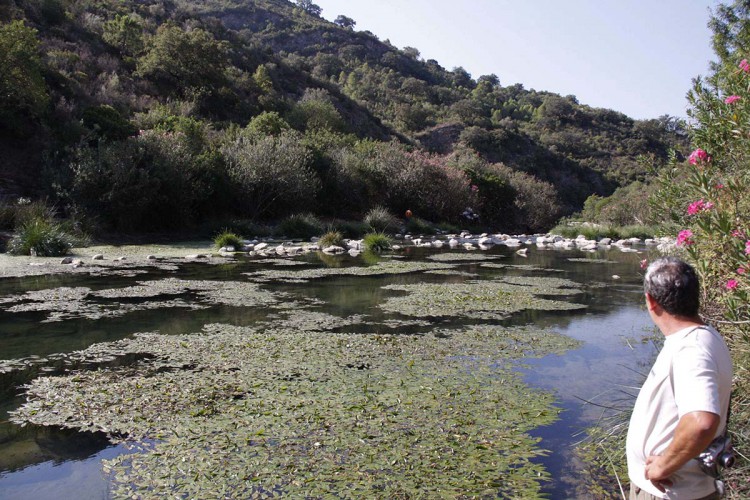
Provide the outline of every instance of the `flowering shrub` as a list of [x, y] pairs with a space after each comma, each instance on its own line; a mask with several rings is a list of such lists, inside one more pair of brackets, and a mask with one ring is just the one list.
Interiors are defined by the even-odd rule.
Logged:
[[[695, 149], [686, 162], [681, 164], [675, 160], [660, 174], [660, 189], [652, 199], [663, 220], [672, 220], [677, 237], [678, 248], [694, 263], [702, 281], [701, 314], [707, 321], [716, 326], [727, 340], [734, 360], [735, 373], [732, 413], [729, 429], [740, 457], [747, 457], [748, 435], [750, 378], [745, 368], [750, 361], [750, 224], [750, 74], [747, 33], [750, 22], [750, 12], [745, 3], [737, 1], [730, 5], [719, 5], [710, 24], [714, 31], [714, 46], [721, 61], [713, 66], [715, 72], [706, 78], [697, 78], [689, 97], [691, 107], [689, 114], [695, 124], [692, 134]], [[738, 465], [724, 472], [729, 498], [747, 498], [750, 493], [747, 458], [740, 458]], [[685, 210], [686, 200], [693, 200]]]

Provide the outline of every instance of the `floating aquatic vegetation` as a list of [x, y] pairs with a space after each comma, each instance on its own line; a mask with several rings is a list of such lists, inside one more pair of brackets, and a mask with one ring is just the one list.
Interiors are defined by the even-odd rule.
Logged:
[[498, 263], [493, 263], [483, 263], [479, 266], [484, 268], [505, 269], [511, 269], [527, 271], [533, 271], [556, 272], [564, 272], [563, 270], [550, 268], [543, 268], [538, 266], [532, 265], [509, 265]]
[[606, 259], [586, 258], [568, 258], [567, 260], [571, 262], [591, 263], [604, 264], [615, 264], [618, 262]]
[[472, 273], [458, 270], [453, 270], [447, 269], [449, 270], [436, 270], [426, 271], [425, 274], [445, 275], [448, 276], [460, 276], [476, 278], [478, 276], [476, 273]]
[[245, 274], [255, 281], [265, 282], [272, 281], [279, 281], [299, 283], [309, 280], [333, 276], [368, 276], [412, 273], [443, 269], [449, 269], [455, 266], [447, 264], [411, 261], [384, 260], [373, 265], [365, 267], [358, 266], [354, 267], [303, 269], [305, 270], [268, 270]]
[[113, 350], [148, 353], [151, 357], [131, 366], [36, 379], [28, 388], [27, 403], [11, 415], [14, 421], [106, 432], [144, 445], [145, 453], [122, 456], [104, 463], [113, 480], [116, 498], [173, 496], [195, 498], [268, 496], [272, 493], [298, 497], [397, 497], [444, 496], [539, 497], [541, 482], [550, 477], [543, 467], [530, 459], [545, 453], [527, 431], [557, 419], [551, 395], [525, 386], [505, 360], [522, 354], [541, 356], [571, 341], [549, 332], [481, 326], [434, 335], [314, 334], [285, 329], [263, 331], [225, 325], [208, 325], [202, 334], [171, 336], [144, 334], [115, 344]]
[[265, 324], [277, 328], [304, 331], [326, 331], [352, 325], [365, 323], [365, 318], [360, 315], [353, 315], [345, 318], [325, 313], [295, 308], [284, 319], [272, 318], [268, 318], [272, 321]]
[[497, 260], [505, 257], [501, 255], [488, 255], [476, 253], [440, 253], [428, 256], [427, 259], [435, 261], [445, 262], [466, 261], [476, 261]]
[[478, 281], [451, 284], [439, 283], [430, 283], [395, 285], [387, 285], [384, 289], [408, 292], [407, 295], [388, 298], [380, 307], [387, 311], [417, 317], [459, 316], [478, 319], [505, 319], [512, 313], [527, 309], [542, 310], [571, 310], [585, 308], [585, 305], [539, 298], [535, 295], [570, 295], [578, 293], [578, 289], [566, 288], [557, 288], [554, 281], [545, 281], [545, 277], [537, 280], [524, 278], [523, 284], [515, 284], [498, 280]]
[[[217, 304], [241, 307], [264, 307], [282, 305], [279, 298], [286, 298], [286, 295], [261, 289], [258, 284], [246, 282], [196, 280], [183, 280], [171, 278], [143, 282], [133, 286], [95, 291], [85, 287], [73, 288], [65, 287], [28, 292], [24, 294], [0, 298], [0, 303], [15, 304], [6, 310], [11, 313], [30, 312], [47, 312], [48, 316], [43, 322], [51, 322], [77, 318], [97, 319], [122, 316], [133, 311], [174, 308], [201, 309]], [[149, 299], [166, 296], [176, 296], [165, 300], [155, 301], [140, 301], [136, 303], [116, 302], [110, 299]], [[196, 295], [197, 300], [188, 300], [175, 297], [191, 293]], [[299, 302], [287, 303], [283, 306], [299, 305]], [[316, 302], [311, 299], [307, 304]]]
[[282, 266], [296, 266], [311, 265], [311, 263], [305, 261], [290, 259], [278, 259], [268, 258], [266, 259], [259, 259], [252, 261], [255, 263], [264, 264], [268, 264]]
[[510, 276], [504, 276], [498, 280], [510, 284], [524, 287], [536, 295], [571, 295], [581, 293], [580, 284], [574, 281], [562, 278], [548, 277]]

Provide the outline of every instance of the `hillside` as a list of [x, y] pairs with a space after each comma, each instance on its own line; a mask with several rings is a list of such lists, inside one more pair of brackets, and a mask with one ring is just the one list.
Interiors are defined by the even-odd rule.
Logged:
[[[639, 122], [615, 111], [588, 107], [570, 96], [526, 89], [521, 85], [504, 87], [494, 74], [474, 78], [461, 68], [445, 69], [435, 60], [423, 60], [415, 48], [398, 48], [368, 32], [356, 32], [354, 20], [343, 17], [335, 24], [321, 18], [319, 8], [309, 1], [169, 0], [4, 0], [0, 5], [0, 46], [8, 55], [1, 64], [0, 153], [2, 158], [0, 192], [10, 202], [19, 196], [49, 198], [70, 217], [93, 219], [103, 228], [132, 231], [178, 226], [216, 218], [242, 217], [265, 220], [304, 210], [337, 217], [359, 216], [377, 204], [398, 213], [410, 207], [429, 220], [459, 222], [462, 209], [471, 205], [485, 223], [502, 230], [536, 230], [551, 226], [559, 216], [579, 210], [590, 194], [607, 195], [644, 174], [635, 159], [641, 154], [665, 158], [670, 148], [687, 148], [681, 122], [667, 116]], [[154, 210], [165, 215], [155, 221]]]

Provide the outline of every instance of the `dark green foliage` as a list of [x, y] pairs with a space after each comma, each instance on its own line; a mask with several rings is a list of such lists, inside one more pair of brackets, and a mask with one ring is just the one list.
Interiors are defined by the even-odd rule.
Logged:
[[30, 120], [42, 114], [47, 106], [49, 98], [45, 83], [42, 77], [42, 68], [39, 56], [39, 41], [37, 37], [37, 31], [20, 20], [0, 25], [0, 94], [0, 129], [6, 132], [15, 134], [24, 129]]
[[165, 24], [159, 27], [154, 37], [146, 44], [146, 52], [138, 61], [138, 74], [155, 82], [166, 88], [180, 89], [180, 95], [187, 96], [193, 91], [203, 89], [215, 90], [225, 79], [224, 73], [228, 65], [228, 48], [226, 44], [215, 39], [211, 33], [197, 27], [189, 31], [172, 24]]
[[97, 136], [114, 140], [122, 140], [137, 133], [137, 128], [126, 119], [114, 108], [108, 105], [103, 105], [88, 108], [84, 110], [82, 119], [85, 126], [93, 130]]
[[405, 227], [405, 232], [415, 235], [433, 235], [437, 233], [436, 227], [424, 220], [418, 217], [412, 217], [407, 220]]
[[334, 23], [341, 27], [349, 29], [353, 29], [356, 23], [353, 19], [344, 15], [339, 15], [334, 21]]
[[[59, 0], [39, 0], [0, 11], [0, 16], [26, 19], [0, 26], [0, 52], [12, 55], [0, 62], [0, 94], [11, 96], [0, 104], [0, 155], [4, 160], [0, 174], [18, 184], [23, 192], [54, 192], [63, 194], [64, 210], [96, 205], [80, 186], [70, 190], [60, 169], [83, 140], [107, 149], [134, 134], [135, 129], [185, 135], [189, 157], [177, 177], [201, 184], [185, 212], [173, 218], [199, 222], [239, 217], [270, 219], [309, 209], [328, 217], [360, 218], [372, 207], [381, 205], [398, 215], [408, 208], [430, 220], [466, 225], [460, 214], [469, 206], [481, 215], [479, 222], [507, 232], [516, 228], [543, 229], [551, 215], [578, 212], [590, 195], [606, 196], [625, 183], [644, 177], [635, 157], [648, 152], [664, 159], [670, 147], [684, 148], [684, 124], [670, 117], [637, 122], [615, 111], [585, 107], [575, 97], [525, 89], [521, 84], [503, 87], [495, 74], [474, 78], [461, 66], [449, 71], [433, 60], [423, 61], [417, 47], [400, 49], [368, 32], [355, 32], [353, 19], [340, 15], [334, 24], [320, 18], [320, 7], [310, 1], [205, 2], [149, 3], [132, 1], [70, 2]], [[161, 167], [140, 167], [127, 184], [154, 188]], [[487, 166], [469, 171], [449, 156], [476, 153]], [[283, 172], [278, 183], [268, 176], [249, 180], [246, 172]], [[285, 141], [290, 127], [304, 135]], [[265, 154], [281, 147], [278, 162]], [[545, 196], [529, 196], [535, 187], [546, 190]], [[105, 225], [123, 226], [104, 215]], [[291, 143], [301, 144], [307, 153], [294, 150]], [[727, 31], [737, 30], [726, 15]], [[37, 175], [45, 164], [51, 175]], [[239, 137], [249, 144], [238, 148]], [[40, 40], [45, 58], [39, 58]]]
[[150, 131], [124, 141], [103, 144], [96, 148], [80, 150], [72, 165], [73, 176], [71, 192], [75, 205], [84, 212], [101, 219], [113, 228], [130, 231], [146, 229], [150, 230], [179, 227], [193, 223], [197, 207], [214, 196], [216, 177], [210, 170], [217, 167], [204, 155], [195, 155], [184, 134], [167, 132]]
[[311, 157], [310, 153], [302, 144], [298, 135], [294, 133], [284, 133], [276, 137], [268, 136], [254, 142], [242, 137], [222, 149], [223, 153], [226, 158], [229, 177], [236, 187], [239, 204], [252, 217], [262, 217], [272, 215], [282, 215], [294, 212], [312, 203], [321, 183], [309, 166]]
[[323, 229], [323, 225], [318, 218], [311, 214], [297, 214], [289, 216], [281, 221], [277, 229], [279, 236], [285, 236], [291, 238], [309, 239], [320, 234]]
[[144, 47], [143, 34], [143, 27], [137, 18], [131, 15], [123, 15], [117, 14], [115, 18], [108, 21], [104, 24], [104, 31], [102, 36], [104, 41], [117, 48], [124, 54], [131, 56], [138, 55]]
[[265, 111], [252, 118], [245, 129], [251, 136], [256, 137], [271, 135], [275, 136], [290, 128], [289, 124], [275, 111]]

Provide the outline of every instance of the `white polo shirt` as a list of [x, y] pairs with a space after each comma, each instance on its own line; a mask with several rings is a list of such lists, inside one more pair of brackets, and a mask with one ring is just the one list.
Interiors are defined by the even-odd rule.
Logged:
[[732, 382], [732, 363], [729, 351], [723, 339], [711, 326], [685, 328], [666, 337], [664, 345], [640, 391], [633, 410], [628, 431], [626, 448], [629, 478], [632, 483], [655, 496], [670, 499], [694, 499], [709, 495], [715, 491], [714, 479], [702, 471], [697, 461], [691, 460], [669, 478], [674, 482], [664, 493], [655, 488], [651, 482], [645, 478], [645, 464], [648, 456], [662, 454], [672, 441], [679, 419], [687, 413], [698, 411], [710, 412], [722, 416], [716, 436], [721, 435], [725, 427]]

